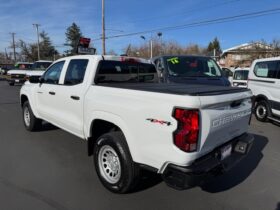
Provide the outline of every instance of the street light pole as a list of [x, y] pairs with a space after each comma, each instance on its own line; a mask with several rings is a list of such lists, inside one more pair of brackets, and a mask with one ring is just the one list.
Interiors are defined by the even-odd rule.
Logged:
[[105, 42], [105, 5], [104, 1], [106, 0], [102, 0], [102, 54], [105, 55], [106, 55]]
[[39, 31], [38, 26], [39, 28], [40, 24], [33, 24], [34, 27], [36, 27], [37, 37], [37, 41], [38, 55], [38, 60], [40, 60], [40, 49], [39, 42], [40, 44], [39, 37]]

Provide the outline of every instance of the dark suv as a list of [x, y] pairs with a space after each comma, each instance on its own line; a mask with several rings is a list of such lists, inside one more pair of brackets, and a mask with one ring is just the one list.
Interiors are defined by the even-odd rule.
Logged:
[[230, 86], [230, 82], [223, 74], [221, 70], [217, 64], [212, 58], [203, 56], [185, 55], [166, 55], [162, 56], [154, 57], [152, 61], [156, 67], [160, 81], [164, 83], [179, 83], [198, 84], [202, 84], [224, 86]]

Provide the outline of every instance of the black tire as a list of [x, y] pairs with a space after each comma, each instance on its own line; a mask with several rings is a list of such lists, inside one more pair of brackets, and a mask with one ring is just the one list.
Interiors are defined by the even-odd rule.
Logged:
[[255, 115], [257, 120], [263, 122], [269, 121], [268, 120], [268, 116], [272, 115], [271, 114], [270, 108], [268, 103], [264, 100], [258, 102], [256, 102], [255, 109]]
[[14, 86], [14, 83], [13, 82], [9, 82], [10, 87], [11, 86]]
[[[95, 166], [96, 171], [100, 180], [105, 187], [112, 192], [117, 193], [126, 193], [134, 189], [138, 182], [139, 178], [139, 166], [133, 162], [130, 152], [123, 133], [118, 131], [119, 132], [112, 132], [102, 135], [96, 142], [94, 148], [94, 155], [93, 155]], [[104, 158], [107, 158], [107, 156], [102, 156], [104, 153], [104, 148], [113, 149], [118, 157], [117, 162], [121, 165], [116, 168], [120, 168], [120, 175], [115, 177], [119, 177], [115, 183], [110, 183], [106, 177], [106, 175], [114, 179], [115, 174], [112, 174], [106, 171], [112, 168], [108, 165], [106, 169], [106, 163]], [[118, 172], [115, 173], [118, 174]]]
[[[31, 131], [35, 131], [40, 129], [42, 125], [42, 120], [35, 117], [28, 101], [25, 101], [22, 107], [22, 112], [24, 127], [25, 125], [26, 130]], [[28, 111], [29, 119], [29, 124], [27, 121], [25, 117]]]

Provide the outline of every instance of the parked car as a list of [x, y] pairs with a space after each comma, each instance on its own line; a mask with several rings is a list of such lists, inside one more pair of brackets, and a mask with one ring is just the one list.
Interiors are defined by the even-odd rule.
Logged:
[[249, 71], [249, 68], [237, 68], [239, 69], [235, 69], [233, 77], [232, 84], [233, 86], [247, 88], [247, 83]]
[[230, 86], [230, 83], [226, 77], [222, 74], [221, 70], [217, 64], [213, 59], [209, 57], [188, 55], [177, 55], [179, 56], [171, 55], [166, 55], [162, 56], [159, 56], [152, 59], [152, 61], [155, 65], [158, 72], [158, 75], [160, 79], [160, 82], [165, 83], [175, 83], [198, 84], [202, 84], [224, 86]]
[[251, 110], [251, 91], [247, 89], [221, 86], [190, 84], [170, 84], [158, 83], [157, 73], [154, 65], [143, 59], [127, 57], [92, 55], [82, 55], [62, 58], [54, 62], [40, 79], [36, 81], [31, 78], [30, 83], [26, 83], [21, 87], [20, 95], [24, 127], [31, 132], [42, 126], [42, 120], [47, 121], [87, 141], [87, 150], [89, 155], [93, 155], [95, 168], [99, 178], [105, 187], [115, 193], [125, 193], [132, 189], [140, 175], [139, 168], [147, 169], [161, 174], [164, 180], [168, 185], [177, 189], [185, 189], [198, 185], [210, 176], [231, 168], [243, 158], [247, 156], [253, 142], [253, 136], [247, 133]]
[[248, 83], [248, 87], [252, 90], [254, 97], [254, 109], [256, 118], [260, 121], [267, 121], [268, 119], [280, 122], [280, 94], [279, 89], [280, 91], [280, 56], [275, 58], [259, 59], [254, 61], [250, 69]]
[[32, 63], [26, 62], [17, 62], [14, 69], [8, 71], [6, 79], [10, 86], [13, 86], [15, 83], [20, 84], [24, 83], [26, 81], [25, 78], [26, 72], [31, 69]]
[[7, 65], [3, 65], [0, 69], [0, 74], [2, 75], [6, 75], [8, 71], [14, 68], [14, 65], [10, 64], [5, 64]]

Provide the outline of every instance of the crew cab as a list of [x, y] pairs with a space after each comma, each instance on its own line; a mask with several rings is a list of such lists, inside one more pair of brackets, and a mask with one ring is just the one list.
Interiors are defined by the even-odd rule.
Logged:
[[192, 55], [162, 55], [164, 56], [159, 56], [152, 58], [152, 61], [155, 65], [158, 72], [158, 75], [161, 83], [174, 83], [197, 84], [201, 84], [221, 86], [230, 86], [230, 83], [226, 76], [223, 73], [220, 68], [217, 64], [212, 58], [204, 56]]
[[20, 93], [23, 120], [25, 128], [31, 132], [42, 127], [42, 120], [49, 122], [87, 141], [87, 147], [88, 155], [93, 156], [95, 168], [100, 180], [106, 188], [115, 193], [126, 193], [134, 188], [140, 173], [140, 169], [147, 169], [161, 174], [163, 179], [168, 185], [177, 189], [185, 189], [199, 185], [210, 176], [229, 169], [249, 153], [253, 140], [253, 136], [247, 133], [248, 126], [251, 114], [251, 98], [252, 94], [250, 90], [225, 86], [173, 84], [158, 83], [158, 78], [154, 65], [144, 59], [116, 56], [85, 55], [60, 58], [52, 64], [38, 81], [31, 78], [29, 83], [25, 83], [22, 87]]

